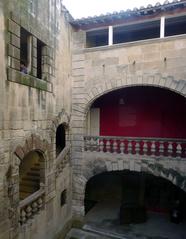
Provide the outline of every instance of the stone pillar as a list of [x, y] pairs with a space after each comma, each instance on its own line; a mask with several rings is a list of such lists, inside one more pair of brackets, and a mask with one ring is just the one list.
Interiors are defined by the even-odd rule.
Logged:
[[162, 16], [160, 22], [160, 38], [164, 38], [165, 36], [165, 18], [166, 17]]
[[113, 26], [109, 26], [109, 36], [107, 37], [109, 37], [108, 41], [109, 45], [113, 45]]

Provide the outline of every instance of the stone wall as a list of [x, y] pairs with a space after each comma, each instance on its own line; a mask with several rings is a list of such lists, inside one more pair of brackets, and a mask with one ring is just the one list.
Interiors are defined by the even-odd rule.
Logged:
[[[186, 59], [184, 53], [186, 50], [186, 41], [185, 36], [179, 36], [169, 37], [162, 39], [155, 39], [129, 43], [85, 49], [83, 48], [85, 44], [85, 33], [81, 31], [74, 33], [74, 49], [72, 59], [72, 75], [73, 79], [72, 94], [72, 146], [73, 178], [74, 182], [73, 187], [73, 209], [76, 216], [81, 218], [84, 213], [84, 192], [90, 167], [89, 163], [93, 166], [92, 170], [93, 174], [99, 173], [99, 167], [95, 168], [98, 163], [93, 160], [97, 160], [102, 164], [101, 172], [116, 170], [125, 169], [125, 163], [129, 162], [132, 159], [127, 157], [126, 162], [121, 161], [116, 157], [110, 156], [117, 161], [110, 164], [108, 157], [103, 158], [98, 152], [98, 155], [93, 154], [89, 156], [82, 151], [84, 145], [83, 136], [86, 132], [86, 115], [92, 103], [101, 96], [109, 92], [126, 87], [141, 86], [151, 86], [164, 88], [175, 92], [186, 98]], [[182, 177], [186, 177], [185, 165], [185, 161], [181, 163], [175, 160], [176, 166], [170, 166], [177, 172], [181, 172]], [[167, 168], [162, 163], [160, 167]], [[163, 162], [169, 166], [169, 162]], [[126, 167], [130, 168], [130, 164]], [[89, 166], [85, 167], [86, 163]]]
[[[4, 239], [15, 238], [52, 238], [60, 232], [71, 217], [71, 167], [70, 163], [65, 164], [60, 174], [56, 175], [57, 168], [56, 163], [55, 140], [55, 136], [58, 125], [63, 123], [69, 127], [70, 105], [70, 91], [71, 85], [70, 72], [71, 48], [70, 38], [72, 29], [67, 20], [65, 15], [61, 11], [60, 1], [56, 0], [54, 5], [51, 5], [52, 1], [32, 1], [37, 4], [32, 13], [27, 3], [30, 1], [18, 0], [16, 1], [1, 1], [0, 6], [0, 48], [1, 52], [0, 59], [0, 127], [0, 238]], [[45, 174], [45, 205], [40, 214], [35, 216], [24, 225], [19, 226], [19, 165], [22, 158], [31, 150], [37, 150], [43, 153], [45, 160], [44, 164]], [[20, 64], [19, 60], [20, 54], [20, 27], [23, 27], [33, 35], [33, 62], [31, 75], [22, 75], [20, 72]], [[43, 41], [46, 45], [44, 54], [45, 58], [44, 77], [42, 80], [37, 79], [35, 58], [37, 57], [34, 43], [38, 39]], [[63, 189], [67, 189], [67, 203], [61, 208], [59, 199]]]

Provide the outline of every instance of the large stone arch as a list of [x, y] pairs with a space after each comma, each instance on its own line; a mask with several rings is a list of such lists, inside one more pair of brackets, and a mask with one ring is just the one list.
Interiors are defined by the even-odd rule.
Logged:
[[42, 183], [45, 183], [46, 179], [47, 172], [46, 171], [47, 166], [47, 162], [50, 158], [50, 153], [49, 155], [50, 147], [50, 146], [48, 142], [44, 139], [40, 138], [40, 136], [33, 134], [28, 137], [22, 145], [18, 145], [15, 150], [14, 153], [14, 158], [13, 167], [15, 172], [19, 177], [19, 168], [21, 163], [28, 155], [29, 154], [33, 152], [36, 152], [38, 155], [41, 167]]
[[[72, 106], [72, 134], [75, 138], [74, 143], [72, 140], [72, 161], [76, 162], [73, 168], [74, 172], [73, 185], [74, 194], [73, 195], [73, 208], [75, 215], [84, 215], [84, 193], [87, 181], [95, 174], [88, 169], [84, 171], [83, 158], [85, 157], [82, 151], [84, 144], [83, 137], [85, 132], [86, 122], [86, 116], [89, 109], [94, 101], [105, 94], [116, 90], [128, 87], [143, 86], [147, 86], [163, 88], [174, 92], [186, 98], [186, 80], [179, 79], [175, 79], [174, 76], [158, 73], [154, 74], [142, 74], [144, 75], [136, 74], [124, 74], [121, 79], [120, 77], [114, 80], [108, 79], [101, 80], [93, 86], [86, 90], [84, 96], [84, 104], [74, 103]], [[160, 176], [165, 178], [172, 182], [175, 185], [186, 191], [186, 177], [179, 174], [176, 169], [172, 169], [168, 170], [158, 163], [154, 164], [149, 163], [140, 168], [141, 172], [148, 172], [156, 176]], [[120, 160], [117, 162], [106, 162], [100, 171], [101, 172], [127, 169], [121, 164], [124, 164], [124, 161]], [[139, 166], [136, 162], [134, 165], [135, 169], [134, 170], [138, 171]], [[79, 169], [83, 174], [76, 174]], [[96, 162], [92, 162], [93, 166]]]
[[86, 185], [89, 180], [90, 179], [95, 176], [102, 173], [107, 172], [127, 170], [132, 171], [139, 172], [143, 172], [151, 174], [155, 176], [161, 177], [169, 181], [181, 189], [185, 192], [186, 192], [186, 176], [183, 176], [175, 170], [173, 169], [168, 169], [166, 168], [161, 164], [157, 162], [153, 163], [154, 162], [142, 161], [135, 161], [134, 159], [132, 169], [126, 167], [126, 160], [106, 161], [101, 160], [99, 159], [95, 159], [95, 160], [88, 163], [86, 165], [84, 168], [83, 173], [80, 175], [76, 175], [73, 180], [74, 180], [74, 192], [73, 198], [75, 203], [73, 207], [73, 208], [75, 215], [84, 216], [84, 200]]
[[73, 110], [74, 112], [78, 112], [78, 114], [82, 114], [83, 117], [85, 117], [88, 110], [91, 105], [96, 99], [105, 94], [113, 91], [116, 90], [128, 87], [141, 86], [149, 86], [163, 88], [174, 92], [185, 97], [186, 97], [186, 80], [178, 79], [174, 79], [174, 77], [173, 76], [165, 75], [158, 73], [152, 75], [151, 74], [137, 75], [136, 74], [130, 75], [124, 75], [122, 79], [120, 78], [119, 78], [114, 81], [112, 81], [109, 79], [106, 81], [98, 83], [96, 84], [85, 93], [85, 103], [82, 107], [82, 105], [74, 104], [73, 106]]
[[19, 201], [20, 203], [19, 194], [19, 167], [21, 162], [24, 158], [26, 156], [31, 152], [35, 151], [41, 154], [42, 156], [42, 160], [43, 164], [45, 164], [49, 157], [49, 143], [36, 134], [32, 134], [21, 143], [14, 148], [12, 155], [12, 161], [8, 168], [6, 174], [7, 190], [7, 194], [9, 202], [9, 209], [8, 207], [9, 218], [13, 227], [15, 227], [15, 231], [18, 227], [19, 213]]
[[49, 146], [49, 144], [44, 138], [44, 140], [40, 138], [40, 136], [33, 134], [29, 137], [28, 137], [22, 145], [18, 145], [15, 150], [14, 153], [21, 161], [29, 152], [33, 151], [37, 151], [43, 154], [44, 157], [46, 157], [46, 152]]

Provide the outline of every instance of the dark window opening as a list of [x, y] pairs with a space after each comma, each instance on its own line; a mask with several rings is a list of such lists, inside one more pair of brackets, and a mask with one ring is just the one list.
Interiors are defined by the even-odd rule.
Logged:
[[115, 27], [113, 30], [113, 43], [116, 44], [120, 43], [131, 42], [136, 41], [149, 39], [158, 38], [160, 37], [160, 21], [152, 21], [154, 22], [150, 22], [137, 24], [132, 25]]
[[108, 45], [108, 29], [101, 29], [103, 30], [98, 30], [94, 31], [86, 32], [86, 46], [87, 48], [91, 47], [95, 47], [100, 46]]
[[60, 202], [61, 207], [62, 206], [66, 204], [67, 194], [67, 190], [66, 189], [61, 193]]
[[20, 39], [20, 71], [26, 74], [27, 72], [28, 74], [28, 68], [30, 67], [31, 61], [31, 50], [30, 52], [31, 47], [31, 43], [30, 39], [31, 36], [25, 29], [21, 28]]
[[65, 138], [65, 129], [64, 124], [63, 126], [62, 124], [58, 126], [56, 134], [56, 156], [58, 156], [60, 152], [64, 149], [66, 145]]
[[165, 20], [165, 36], [171, 36], [175, 35], [186, 34], [186, 16], [182, 16], [180, 17], [170, 18]]
[[42, 60], [43, 52], [43, 48], [45, 45], [44, 43], [39, 40], [37, 40], [37, 78], [42, 79], [42, 68], [43, 64]]

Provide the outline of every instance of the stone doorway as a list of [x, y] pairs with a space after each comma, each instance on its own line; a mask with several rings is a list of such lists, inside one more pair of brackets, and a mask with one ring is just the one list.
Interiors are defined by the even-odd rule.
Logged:
[[[184, 216], [186, 211], [186, 207], [185, 203], [186, 199], [186, 193], [168, 181], [168, 180], [145, 173], [141, 173], [124, 170], [125, 171], [119, 171], [103, 173], [95, 176], [90, 179], [86, 185], [85, 198], [85, 212], [86, 212], [84, 229], [114, 234], [120, 236], [125, 236], [128, 238], [160, 238], [181, 239], [186, 238], [186, 233], [185, 229], [186, 223], [186, 219]], [[178, 200], [180, 205], [181, 215], [182, 217], [178, 223], [172, 222], [172, 212]]]

